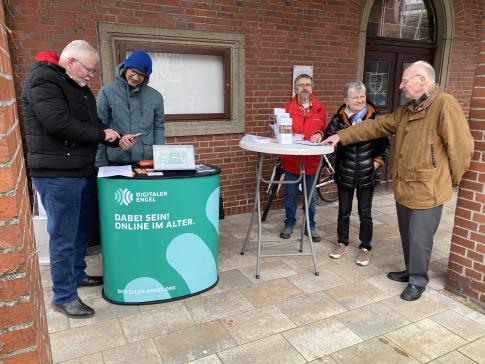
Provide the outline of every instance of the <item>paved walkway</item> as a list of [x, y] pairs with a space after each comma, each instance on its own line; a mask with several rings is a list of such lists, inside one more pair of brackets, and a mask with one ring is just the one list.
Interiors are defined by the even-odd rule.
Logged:
[[[454, 210], [454, 202], [444, 208], [442, 221], [436, 236], [430, 268], [431, 282], [420, 300], [413, 302], [402, 301], [398, 296], [406, 285], [386, 279], [387, 271], [403, 269], [402, 256], [392, 193], [383, 190], [377, 192], [374, 201], [374, 248], [370, 266], [360, 267], [354, 263], [357, 255], [358, 219], [354, 213], [351, 229], [352, 247], [350, 252], [339, 260], [329, 259], [328, 254], [336, 241], [337, 204], [322, 204], [317, 207], [317, 228], [323, 237], [322, 242], [315, 244], [320, 276], [312, 275], [312, 264], [310, 257], [268, 258], [262, 263], [261, 280], [255, 281], [255, 244], [251, 244], [245, 256], [238, 255], [251, 216], [247, 214], [227, 217], [220, 225], [219, 283], [215, 288], [203, 294], [186, 299], [163, 304], [132, 306], [113, 305], [102, 299], [100, 287], [79, 289], [82, 299], [96, 309], [96, 316], [88, 319], [69, 319], [52, 309], [49, 272], [46, 267], [42, 272], [52, 350], [55, 362], [72, 363], [237, 363], [428, 363], [485, 363], [485, 316], [464, 304], [463, 300], [444, 290]], [[283, 211], [271, 211], [263, 231], [266, 239], [277, 238], [283, 222]], [[90, 274], [101, 274], [100, 256], [92, 255], [87, 258]], [[297, 244], [284, 241], [267, 247], [276, 251], [295, 251]]]

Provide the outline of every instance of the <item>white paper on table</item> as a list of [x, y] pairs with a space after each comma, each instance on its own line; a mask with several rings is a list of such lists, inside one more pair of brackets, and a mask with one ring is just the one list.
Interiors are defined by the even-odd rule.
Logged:
[[306, 145], [315, 146], [319, 146], [322, 145], [318, 143], [314, 143], [310, 141], [306, 140], [293, 140], [294, 143]]
[[241, 139], [248, 142], [262, 143], [261, 144], [267, 143], [271, 143], [273, 140], [272, 138], [264, 137], [248, 134], [247, 134]]
[[105, 177], [118, 176], [133, 177], [132, 169], [131, 165], [123, 165], [121, 166], [105, 166], [99, 167], [98, 176], [96, 177], [100, 178]]

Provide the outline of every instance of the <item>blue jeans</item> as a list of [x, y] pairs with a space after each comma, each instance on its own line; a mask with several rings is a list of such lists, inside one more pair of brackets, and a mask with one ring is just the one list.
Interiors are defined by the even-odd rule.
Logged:
[[77, 284], [86, 277], [85, 268], [86, 268], [85, 257], [90, 232], [92, 216], [91, 210], [93, 185], [95, 181], [93, 178], [47, 178], [33, 177], [32, 181], [35, 188], [39, 193], [47, 215], [47, 229], [50, 236], [49, 247], [51, 274], [53, 285], [53, 303], [58, 304], [67, 303], [78, 299]]
[[[285, 184], [285, 198], [284, 203], [286, 216], [285, 223], [285, 227], [294, 227], [296, 223], [297, 197], [298, 187], [298, 183], [292, 184]], [[310, 229], [314, 230], [316, 224], [314, 218], [315, 217], [316, 205], [315, 193], [313, 193], [309, 208], [309, 215]], [[311, 189], [314, 181], [315, 174], [310, 175], [306, 175], [305, 178], [307, 187], [307, 191]], [[296, 181], [300, 175], [285, 172], [285, 181]]]

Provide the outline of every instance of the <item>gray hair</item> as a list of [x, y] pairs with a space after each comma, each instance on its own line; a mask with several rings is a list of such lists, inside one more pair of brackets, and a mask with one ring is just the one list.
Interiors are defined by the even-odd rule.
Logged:
[[344, 86], [343, 90], [343, 94], [344, 98], [348, 98], [351, 91], [357, 90], [361, 90], [365, 93], [364, 94], [366, 93], [366, 88], [363, 82], [356, 80], [358, 81], [353, 81], [347, 82]]
[[294, 86], [293, 84], [295, 91], [297, 87], [297, 83], [300, 79], [305, 78], [310, 79], [312, 84], [311, 86], [313, 89], [314, 85], [313, 79], [310, 75], [306, 74], [301, 74], [297, 76], [294, 81]]
[[432, 65], [429, 63], [425, 61], [417, 61], [410, 65], [410, 67], [412, 66], [416, 68], [417, 72], [428, 80], [434, 83], [436, 82], [435, 77], [435, 71]]
[[75, 40], [66, 45], [66, 46], [61, 53], [60, 58], [60, 63], [65, 62], [70, 58], [83, 58], [89, 55], [94, 55], [99, 63], [99, 56], [98, 51], [87, 42], [83, 40]]

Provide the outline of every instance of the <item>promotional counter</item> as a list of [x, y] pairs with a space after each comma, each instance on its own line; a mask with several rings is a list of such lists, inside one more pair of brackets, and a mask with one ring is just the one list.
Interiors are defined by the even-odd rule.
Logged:
[[98, 178], [98, 191], [104, 282], [103, 297], [109, 302], [123, 304], [153, 303], [185, 297], [208, 290], [217, 284], [219, 202], [220, 169], [214, 166], [202, 166], [195, 171], [163, 172], [163, 176], [137, 176], [132, 178], [118, 177]]

